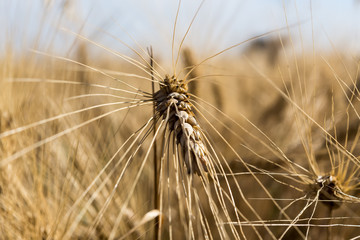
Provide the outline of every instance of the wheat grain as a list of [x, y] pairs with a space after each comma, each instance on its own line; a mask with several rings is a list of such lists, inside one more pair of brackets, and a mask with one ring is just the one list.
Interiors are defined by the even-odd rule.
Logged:
[[209, 157], [209, 153], [204, 142], [203, 143], [202, 131], [196, 120], [194, 113], [193, 113], [187, 92], [188, 88], [185, 81], [177, 79], [176, 77], [172, 77], [166, 76], [164, 80], [160, 85], [160, 90], [155, 93], [153, 98], [155, 102], [156, 110], [160, 116], [166, 120], [170, 131], [173, 132], [176, 139], [176, 143], [181, 146], [182, 157], [187, 167], [189, 174], [194, 172], [200, 175], [202, 171], [208, 171]]

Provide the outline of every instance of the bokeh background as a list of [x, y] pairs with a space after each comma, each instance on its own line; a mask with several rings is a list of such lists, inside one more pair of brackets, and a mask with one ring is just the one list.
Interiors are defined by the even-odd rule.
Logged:
[[[5, 52], [6, 44], [12, 44], [19, 52], [36, 47], [41, 50], [52, 48], [60, 53], [64, 47], [69, 48], [73, 42], [74, 36], [61, 30], [62, 28], [85, 34], [94, 40], [103, 41], [110, 47], [119, 48], [119, 44], [115, 40], [107, 39], [100, 31], [106, 31], [120, 38], [126, 42], [130, 41], [124, 29], [143, 45], [152, 45], [156, 51], [165, 54], [171, 47], [172, 33], [178, 2], [161, 0], [149, 1], [142, 0], [132, 1], [107, 1], [64, 0], [60, 1], [44, 0], [21, 1], [0, 0], [0, 26], [2, 30], [2, 36], [0, 40], [1, 51]], [[276, 29], [291, 26], [290, 30], [296, 46], [300, 46], [299, 40], [301, 37], [303, 47], [310, 49], [314, 48], [318, 50], [331, 50], [332, 46], [351, 51], [359, 51], [360, 25], [360, 2], [353, 0], [340, 1], [332, 0], [302, 1], [261, 0], [251, 1], [242, 1], [230, 0], [225, 2], [210, 0], [204, 2], [198, 16], [193, 25], [190, 35], [186, 43], [197, 48], [197, 52], [206, 52], [216, 48], [221, 49], [251, 37]], [[179, 35], [184, 34], [201, 1], [182, 1], [177, 31]]]

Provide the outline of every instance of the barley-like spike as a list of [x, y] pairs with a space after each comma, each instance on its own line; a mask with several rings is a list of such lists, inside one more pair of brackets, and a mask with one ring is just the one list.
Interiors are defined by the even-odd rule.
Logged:
[[340, 207], [341, 203], [341, 198], [337, 196], [336, 192], [341, 191], [338, 185], [335, 177], [330, 175], [326, 175], [324, 176], [320, 176], [316, 179], [314, 184], [315, 188], [321, 189], [319, 197], [321, 200], [325, 200], [323, 203], [329, 206], [329, 207], [336, 208]]
[[181, 155], [187, 167], [189, 174], [194, 172], [200, 175], [201, 167], [204, 171], [208, 172], [209, 154], [206, 145], [203, 141], [202, 136], [202, 130], [197, 122], [194, 114], [192, 111], [188, 93], [187, 94], [188, 87], [184, 80], [180, 80], [173, 76], [174, 77], [165, 76], [164, 83], [157, 92], [155, 92], [153, 97], [156, 105], [156, 112], [165, 119], [169, 113], [168, 122], [169, 130], [173, 132], [177, 143], [181, 146]]

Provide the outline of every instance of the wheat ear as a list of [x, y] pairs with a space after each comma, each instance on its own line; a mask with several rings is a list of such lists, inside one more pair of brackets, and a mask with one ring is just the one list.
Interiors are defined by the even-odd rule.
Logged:
[[203, 140], [203, 133], [196, 119], [191, 107], [192, 106], [189, 100], [188, 87], [184, 80], [180, 80], [173, 76], [174, 77], [165, 76], [164, 80], [160, 85], [160, 89], [154, 93], [153, 97], [156, 107], [156, 111], [160, 116], [167, 120], [169, 130], [174, 133], [176, 141], [181, 147], [181, 155], [186, 165], [189, 174], [194, 172], [200, 175], [201, 170], [207, 172], [209, 165], [209, 152]]

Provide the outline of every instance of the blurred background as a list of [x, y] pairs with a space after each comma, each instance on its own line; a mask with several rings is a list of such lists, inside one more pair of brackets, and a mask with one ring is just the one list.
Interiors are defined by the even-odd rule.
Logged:
[[[333, 233], [322, 226], [311, 228], [309, 239], [331, 239], [326, 235], [346, 239], [358, 236], [360, 223], [358, 201], [345, 204], [332, 212], [335, 205], [315, 204], [309, 207], [303, 197], [316, 199], [320, 193], [321, 179], [337, 178], [338, 182], [328, 182], [327, 191], [334, 184], [345, 193], [330, 199], [343, 200], [350, 196], [358, 196], [360, 169], [358, 162], [359, 151], [360, 81], [359, 73], [360, 33], [360, 2], [353, 0], [307, 0], [303, 1], [259, 0], [240, 1], [236, 0], [182, 0], [180, 6], [178, 1], [156, 0], [89, 1], [85, 0], [0, 0], [0, 134], [7, 132], [8, 136], [0, 137], [0, 163], [7, 168], [0, 168], [0, 235], [8, 239], [108, 239], [112, 232], [117, 235], [132, 234], [133, 239], [151, 239], [155, 221], [143, 225], [141, 218], [154, 209], [153, 162], [147, 161], [144, 171], [140, 171], [152, 139], [144, 137], [145, 141], [137, 146], [139, 140], [130, 139], [153, 115], [151, 101], [145, 107], [125, 101], [123, 111], [114, 113], [107, 117], [98, 117], [120, 108], [114, 104], [114, 97], [143, 101], [140, 91], [152, 92], [147, 65], [149, 58], [145, 49], [152, 45], [160, 79], [172, 72], [172, 53], [180, 55], [177, 67], [185, 76], [189, 68], [231, 46], [236, 46], [196, 68], [188, 78], [200, 80], [189, 82], [189, 92], [205, 101], [193, 98], [198, 121], [224, 166], [229, 166], [234, 173], [240, 173], [230, 183], [235, 201], [228, 206], [232, 215], [225, 221], [236, 219], [233, 204], [244, 214], [250, 227], [257, 225], [259, 219], [269, 220], [270, 225], [277, 220], [293, 222], [303, 212], [303, 224], [321, 219], [326, 224], [334, 223]], [[175, 174], [170, 174], [173, 186], [162, 193], [172, 195], [163, 208], [172, 211], [174, 236], [185, 236], [187, 209], [185, 195], [177, 198], [175, 190], [182, 187]], [[207, 197], [200, 181], [194, 183], [194, 192], [200, 196], [199, 205], [209, 222], [209, 230], [215, 240], [219, 238], [210, 201], [221, 202], [218, 198]], [[286, 239], [298, 239], [309, 232], [307, 226], [289, 231]], [[136, 155], [129, 166], [121, 161], [109, 163], [117, 154], [131, 158]], [[255, 239], [258, 233], [247, 227], [244, 232], [249, 239]], [[288, 227], [270, 229], [278, 239]], [[256, 219], [245, 200], [261, 215]], [[227, 189], [227, 177], [219, 180], [219, 185]], [[259, 235], [266, 236], [270, 233], [260, 225]], [[39, 124], [23, 132], [21, 127], [33, 123]], [[253, 176], [249, 174], [265, 171], [274, 174]], [[169, 221], [164, 217], [164, 232], [168, 231]], [[117, 216], [124, 212], [124, 221], [117, 222]], [[328, 135], [334, 136], [340, 143], [334, 144]], [[174, 173], [175, 163], [169, 161], [168, 165]], [[176, 36], [172, 39], [177, 12]], [[134, 182], [134, 176], [140, 173], [140, 180]], [[120, 152], [118, 147], [130, 140]], [[263, 36], [253, 41], [245, 41], [257, 36]], [[43, 120], [60, 116], [43, 124]], [[14, 129], [21, 129], [18, 133], [11, 134]], [[118, 176], [124, 176], [118, 186]], [[274, 205], [275, 200], [279, 200], [279, 207]], [[131, 195], [132, 183], [136, 189]], [[179, 49], [186, 34], [183, 47]], [[282, 213], [286, 210], [289, 218]], [[219, 114], [225, 112], [229, 117]]]
[[[70, 49], [74, 42], [75, 36], [66, 30], [80, 33], [92, 40], [103, 43], [107, 47], [123, 51], [129, 50], [109, 35], [110, 34], [124, 42], [134, 45], [128, 33], [143, 46], [152, 46], [157, 54], [169, 54], [171, 47], [171, 42], [174, 22], [179, 1], [156, 0], [152, 1], [138, 0], [134, 1], [126, 0], [119, 1], [111, 0], [102, 1], [86, 0], [34, 0], [30, 1], [14, 0], [0, 0], [0, 27], [3, 31], [0, 39], [1, 53], [5, 52], [10, 45], [19, 52], [23, 52], [33, 48], [45, 51], [51, 50], [65, 55], [64, 49]], [[330, 0], [300, 1], [263, 0], [249, 1], [230, 0], [225, 2], [221, 1], [210, 0], [204, 2], [194, 23], [185, 44], [196, 48], [197, 53], [204, 53], [214, 50], [219, 50], [254, 36], [286, 26], [291, 27], [275, 34], [283, 34], [290, 30], [295, 47], [302, 48], [321, 50], [331, 50], [333, 47], [347, 51], [359, 51], [360, 25], [360, 2], [353, 0], [342, 1]], [[176, 41], [180, 42], [201, 2], [185, 0], [181, 2], [177, 27], [177, 36]]]

